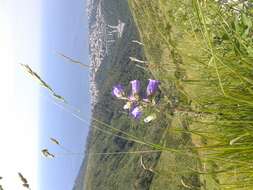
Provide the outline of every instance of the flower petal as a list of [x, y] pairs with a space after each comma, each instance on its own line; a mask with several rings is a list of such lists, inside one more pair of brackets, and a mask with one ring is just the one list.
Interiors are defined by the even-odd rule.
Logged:
[[132, 94], [134, 95], [139, 93], [140, 91], [141, 84], [139, 80], [134, 80], [130, 82], [132, 86]]
[[155, 94], [158, 89], [158, 88], [160, 84], [161, 83], [157, 80], [149, 79], [149, 82], [147, 88], [147, 96], [151, 96]]
[[140, 119], [142, 115], [142, 108], [139, 106], [135, 107], [134, 107], [131, 112], [131, 115], [136, 119]]
[[124, 89], [122, 85], [120, 84], [117, 85], [113, 87], [112, 95], [118, 98], [120, 98], [124, 96]]

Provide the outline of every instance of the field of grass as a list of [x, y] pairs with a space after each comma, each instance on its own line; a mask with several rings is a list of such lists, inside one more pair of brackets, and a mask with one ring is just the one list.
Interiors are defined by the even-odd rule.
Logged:
[[[128, 0], [140, 33], [148, 63], [143, 66], [148, 68], [154, 77], [162, 82], [162, 91], [164, 95], [164, 100], [168, 99], [168, 109], [173, 111], [172, 117], [168, 115], [172, 120], [172, 124], [170, 128], [170, 136], [165, 140], [169, 142], [163, 147], [164, 151], [155, 169], [164, 175], [155, 175], [149, 189], [182, 189], [178, 186], [171, 185], [180, 184], [187, 189], [205, 189], [209, 190], [220, 189], [253, 189], [253, 177], [252, 173], [253, 161], [253, 150], [252, 146], [253, 140], [253, 90], [252, 86], [253, 82], [252, 67], [253, 56], [252, 25], [252, 9], [248, 7], [238, 7], [238, 5], [222, 5], [214, 1], [186, 0], [182, 1], [170, 0]], [[179, 173], [187, 173], [179, 166], [183, 163], [177, 161], [186, 157], [190, 160], [195, 159], [199, 161], [198, 169], [190, 168], [199, 176], [200, 182], [193, 184], [194, 180], [184, 180], [184, 176]], [[181, 138], [178, 144], [179, 154], [168, 155], [167, 148], [173, 145], [168, 141], [183, 133], [190, 134], [189, 143], [183, 144]], [[186, 163], [182, 168], [192, 167], [192, 163]], [[181, 176], [178, 180], [175, 175]]]

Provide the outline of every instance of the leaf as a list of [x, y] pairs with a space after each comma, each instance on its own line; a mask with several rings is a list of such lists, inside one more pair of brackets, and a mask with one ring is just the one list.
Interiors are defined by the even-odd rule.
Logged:
[[231, 140], [230, 140], [229, 144], [232, 145], [238, 141], [242, 138], [249, 135], [249, 133], [246, 133], [242, 135]]
[[252, 22], [250, 18], [250, 16], [249, 18], [246, 14], [242, 14], [242, 23], [246, 26], [248, 27], [246, 28], [251, 28], [252, 26]]
[[181, 179], [181, 183], [185, 188], [192, 189], [191, 186], [187, 185], [183, 180], [184, 179]]
[[229, 40], [229, 37], [227, 33], [224, 33], [222, 37], [222, 40]]

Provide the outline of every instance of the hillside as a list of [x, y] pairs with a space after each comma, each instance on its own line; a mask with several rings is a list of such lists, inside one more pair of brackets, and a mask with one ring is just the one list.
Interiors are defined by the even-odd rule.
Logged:
[[[90, 14], [91, 16], [90, 29], [96, 22], [100, 23], [98, 28], [101, 32], [101, 24], [117, 25], [118, 19], [126, 23], [123, 36], [110, 45], [109, 52], [102, 55], [102, 60], [99, 64], [95, 63], [94, 65], [99, 65], [92, 79], [96, 89], [96, 97], [93, 110], [93, 119], [86, 148], [86, 156], [77, 178], [74, 190], [108, 190], [112, 189], [117, 190], [143, 190], [150, 189], [152, 183], [156, 183], [153, 189], [164, 189], [166, 185], [170, 189], [188, 189], [182, 182], [182, 178], [185, 183], [190, 183], [197, 187], [199, 186], [199, 182], [198, 175], [193, 171], [198, 165], [198, 160], [185, 155], [183, 157], [173, 153], [163, 152], [148, 152], [140, 154], [123, 153], [115, 154], [109, 153], [143, 151], [151, 151], [155, 149], [154, 145], [165, 146], [173, 148], [184, 146], [191, 146], [191, 141], [190, 136], [186, 133], [179, 133], [170, 129], [171, 123], [175, 121], [171, 119], [168, 102], [162, 102], [162, 111], [157, 120], [151, 124], [147, 124], [131, 119], [125, 111], [124, 113], [122, 102], [112, 97], [111, 92], [113, 86], [119, 83], [129, 87], [129, 81], [136, 79], [142, 81], [143, 92], [147, 84], [147, 79], [152, 77], [150, 73], [145, 69], [136, 66], [129, 58], [130, 56], [135, 57], [141, 60], [145, 60], [143, 47], [137, 44], [132, 42], [132, 40], [139, 40], [139, 34], [129, 8], [128, 0], [105, 0], [99, 5], [100, 1], [92, 1]], [[168, 84], [169, 92], [172, 102], [177, 100], [177, 93], [174, 89], [173, 85]], [[94, 18], [98, 12], [103, 15], [104, 22], [98, 21]], [[104, 34], [98, 38], [106, 39]], [[96, 52], [103, 52], [103, 46], [100, 42], [102, 50]], [[174, 172], [167, 172], [170, 168]], [[96, 10], [100, 7], [101, 11]], [[165, 96], [162, 92], [161, 97]], [[147, 168], [145, 169], [142, 164]]]
[[[113, 86], [118, 83], [128, 85], [130, 80], [138, 79], [145, 82], [148, 77], [148, 73], [131, 62], [129, 56], [137, 57], [140, 59], [144, 59], [142, 47], [137, 44], [130, 42], [139, 38], [138, 34], [128, 7], [128, 4], [126, 0], [121, 1], [113, 0], [105, 0], [102, 5], [102, 11], [106, 23], [112, 25], [116, 25], [119, 19], [126, 23], [122, 38], [118, 39], [112, 44], [110, 46], [110, 52], [104, 56], [99, 67], [94, 75], [95, 84], [98, 91], [97, 94], [93, 109], [93, 117], [108, 124], [111, 124], [119, 129], [129, 132], [135, 133], [137, 131], [141, 134], [145, 132], [141, 127], [138, 127], [134, 121], [129, 120], [127, 114], [122, 112], [122, 104], [111, 96], [111, 91]], [[115, 155], [92, 155], [90, 156], [86, 156], [77, 178], [74, 190], [93, 189], [117, 189], [124, 186], [128, 189], [127, 185], [129, 181], [137, 181], [142, 176], [146, 176], [148, 182], [151, 180], [153, 175], [142, 171], [139, 165], [137, 168], [135, 163], [139, 161], [139, 156]], [[127, 151], [136, 149], [140, 147], [132, 141], [125, 140], [115, 136], [106, 134], [96, 129], [92, 128], [93, 125], [105, 128], [104, 126], [94, 121], [92, 122], [86, 149], [86, 155], [90, 152], [100, 152], [98, 153], [108, 152]], [[92, 15], [96, 14], [99, 1], [93, 3]], [[117, 175], [121, 172], [126, 174], [128, 181], [125, 180], [125, 175], [115, 177], [115, 171]], [[91, 18], [90, 27], [97, 21]], [[160, 155], [155, 153], [154, 157], [158, 157]], [[127, 166], [128, 167], [127, 171], [123, 168]]]

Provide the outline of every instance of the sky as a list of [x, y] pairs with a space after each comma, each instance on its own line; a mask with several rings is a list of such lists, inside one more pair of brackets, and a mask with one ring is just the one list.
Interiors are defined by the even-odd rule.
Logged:
[[[88, 33], [87, 18], [85, 10], [85, 0], [21, 0], [0, 0], [0, 60], [1, 64], [0, 75], [1, 90], [0, 99], [1, 122], [0, 129], [0, 174], [3, 178], [0, 183], [5, 189], [24, 190], [16, 172], [21, 172], [28, 180], [33, 190], [71, 190], [82, 160], [88, 130], [90, 114], [88, 75], [88, 71], [64, 60], [55, 53], [59, 52], [88, 64]], [[27, 64], [52, 86], [54, 90], [68, 101], [68, 109], [74, 110], [80, 109], [79, 115], [85, 119], [86, 123], [81, 122], [68, 112], [57, 105], [47, 91], [43, 89], [22, 70], [20, 63]], [[67, 154], [64, 150], [49, 142], [49, 137], [53, 137], [59, 140], [61, 144], [72, 152], [81, 154], [75, 156]], [[51, 160], [43, 158], [40, 153], [41, 148], [47, 148], [57, 156]]]
[[[56, 92], [65, 98], [69, 102], [67, 108], [74, 112], [78, 109], [81, 109], [79, 115], [87, 121], [87, 123], [83, 123], [68, 112], [60, 107], [55, 105], [52, 99], [44, 89], [42, 89], [41, 96], [41, 111], [40, 148], [48, 148], [50, 152], [56, 154], [56, 158], [51, 160], [43, 159], [40, 162], [40, 172], [41, 170], [40, 183], [41, 189], [66, 190], [72, 189], [74, 181], [77, 175], [83, 156], [86, 138], [88, 132], [90, 112], [89, 95], [89, 71], [85, 68], [67, 61], [63, 58], [57, 55], [57, 51], [86, 64], [88, 63], [88, 28], [85, 3], [83, 0], [53, 0], [43, 0], [42, 23], [42, 70], [41, 75], [52, 87]], [[70, 155], [60, 147], [56, 146], [49, 141], [49, 137], [53, 137], [59, 140], [63, 146], [73, 153], [80, 153], [80, 155]]]
[[[18, 1], [10, 0], [0, 0], [0, 60], [1, 64], [0, 75], [0, 87], [1, 85], [0, 102], [1, 121], [0, 130], [0, 176], [3, 177], [0, 184], [7, 189], [11, 189], [20, 190], [24, 189], [21, 184], [18, 177], [17, 172], [21, 172], [23, 175], [28, 177], [35, 189], [37, 188], [38, 154], [37, 155], [38, 143], [38, 129], [39, 91], [38, 86], [26, 76], [18, 63], [25, 63], [30, 65], [35, 69], [39, 69], [40, 55], [40, 33], [41, 29], [40, 20], [40, 2], [31, 0]], [[27, 4], [29, 4], [29, 12], [27, 9]]]

